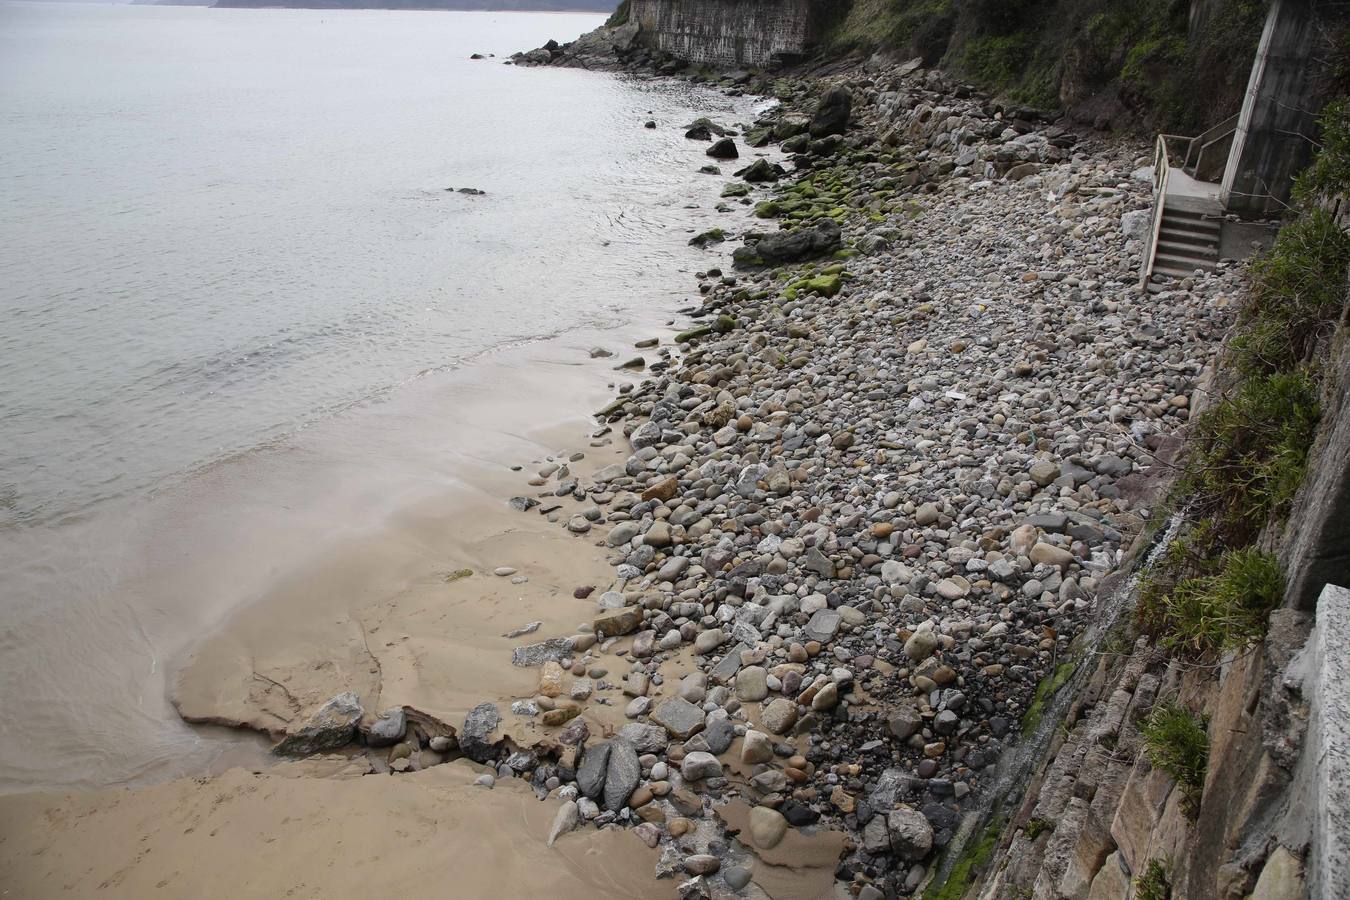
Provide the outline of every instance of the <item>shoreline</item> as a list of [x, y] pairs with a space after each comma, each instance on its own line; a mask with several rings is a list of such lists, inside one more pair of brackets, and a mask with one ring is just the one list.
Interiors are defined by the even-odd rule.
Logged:
[[[254, 603], [197, 647], [175, 699], [185, 716], [289, 733], [343, 688], [361, 696], [361, 713], [340, 725], [343, 778], [398, 772], [397, 782], [454, 779], [491, 818], [494, 780], [551, 800], [510, 840], [577, 846], [622, 835], [660, 851], [657, 874], [679, 876], [683, 896], [838, 896], [850, 880], [858, 897], [918, 890], [982, 788], [982, 773], [1017, 734], [1091, 613], [1098, 584], [1118, 563], [1149, 510], [1133, 491], [1154, 461], [1150, 442], [1184, 425], [1189, 395], [1222, 331], [1228, 271], [1194, 281], [1159, 309], [1129, 286], [1130, 254], [1120, 223], [1141, 201], [1130, 147], [1059, 148], [1034, 121], [1014, 139], [990, 126], [977, 139], [994, 148], [1018, 143], [1043, 159], [973, 158], [963, 165], [893, 162], [885, 150], [799, 144], [806, 161], [782, 186], [811, 182], [811, 192], [775, 192], [780, 215], [809, 210], [803, 222], [829, 249], [782, 263], [787, 279], [757, 266], [703, 279], [703, 316], [731, 322], [680, 344], [678, 361], [626, 383], [591, 445], [546, 443], [586, 453], [571, 472], [568, 452], [540, 461], [536, 478], [484, 467], [467, 515], [491, 534], [441, 546], [450, 573], [472, 568], [472, 576], [364, 585], [342, 570], [287, 587], [287, 610]], [[898, 70], [868, 77], [893, 78], [906, 103], [859, 102], [857, 130], [894, 118], [903, 140], [931, 145], [978, 118], [973, 100], [942, 118], [916, 115], [926, 93], [956, 92], [926, 73]], [[448, 525], [442, 512], [406, 511], [407, 522], [377, 564], [337, 551], [359, 571], [426, 557], [424, 536]], [[562, 503], [553, 520], [505, 505], [512, 494], [549, 503]], [[450, 616], [472, 623], [471, 654], [444, 634]], [[778, 122], [806, 115], [801, 102], [831, 82], [807, 82]], [[378, 715], [390, 707], [409, 720], [385, 744]], [[770, 241], [749, 237], [742, 259], [771, 258]], [[326, 598], [340, 586], [355, 595], [336, 619]], [[512, 666], [511, 649], [533, 644], [532, 666]], [[986, 162], [995, 178], [969, 171]]]

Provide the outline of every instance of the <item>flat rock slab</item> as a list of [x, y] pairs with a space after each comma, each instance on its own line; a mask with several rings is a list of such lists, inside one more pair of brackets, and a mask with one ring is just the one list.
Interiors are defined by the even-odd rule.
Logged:
[[831, 641], [837, 633], [842, 621], [842, 615], [834, 610], [826, 608], [818, 610], [814, 613], [804, 629], [804, 633], [808, 639], [825, 643]]
[[515, 648], [512, 655], [512, 665], [519, 667], [530, 667], [539, 666], [549, 661], [559, 661], [571, 654], [575, 646], [572, 638], [553, 638], [542, 642]]
[[660, 726], [637, 723], [628, 723], [621, 728], [617, 740], [624, 742], [640, 753], [654, 753], [664, 751], [669, 743], [669, 736], [666, 730]]
[[651, 720], [664, 727], [671, 736], [678, 740], [686, 740], [704, 728], [705, 716], [701, 708], [677, 696], [667, 700], [660, 704], [650, 716]]

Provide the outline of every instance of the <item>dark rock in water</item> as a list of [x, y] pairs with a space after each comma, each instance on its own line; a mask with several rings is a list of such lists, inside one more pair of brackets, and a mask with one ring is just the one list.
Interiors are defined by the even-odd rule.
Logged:
[[846, 131], [852, 110], [852, 96], [848, 89], [841, 86], [836, 86], [828, 91], [820, 100], [810, 123], [809, 130], [811, 135], [818, 138], [829, 135], [842, 134]]
[[300, 729], [288, 735], [272, 749], [276, 754], [302, 756], [343, 747], [353, 739], [357, 725], [363, 713], [359, 698], [354, 692], [344, 692], [327, 701]]
[[688, 242], [692, 246], [705, 247], [710, 244], [723, 242], [726, 238], [726, 234], [724, 230], [720, 228], [714, 228], [697, 235]]
[[605, 779], [603, 804], [605, 809], [615, 812], [622, 810], [638, 784], [642, 770], [637, 752], [630, 746], [625, 743], [616, 741], [610, 743], [610, 751]]
[[706, 154], [714, 158], [721, 159], [733, 159], [739, 156], [734, 140], [730, 138], [722, 138], [715, 142], [707, 149]]
[[644, 125], [645, 128], [650, 129], [654, 129], [658, 126], [654, 120], [647, 120]]
[[480, 53], [473, 53], [470, 57], [471, 60], [479, 60], [486, 59], [484, 55]]
[[462, 194], [476, 196], [481, 196], [486, 194], [486, 191], [479, 189], [468, 187], [457, 189], [457, 192]]
[[737, 249], [732, 255], [739, 265], [777, 264], [797, 261], [834, 252], [842, 246], [841, 227], [831, 219], [822, 219], [816, 226], [768, 235]]
[[702, 125], [696, 125], [685, 132], [685, 138], [693, 140], [710, 141], [712, 138], [711, 130], [706, 126]]
[[763, 159], [758, 159], [749, 166], [734, 173], [747, 182], [763, 182], [776, 181], [787, 173], [780, 165], [770, 163]]
[[600, 797], [604, 789], [611, 748], [609, 741], [586, 747], [576, 774], [577, 785], [582, 794], [592, 799]]
[[772, 129], [767, 127], [749, 130], [745, 135], [744, 140], [747, 145], [754, 148], [761, 148], [766, 146], [771, 142], [772, 136]]
[[379, 718], [372, 724], [367, 734], [367, 744], [373, 747], [389, 746], [403, 739], [406, 729], [407, 721], [405, 712], [402, 707], [395, 707], [380, 714]]
[[500, 713], [495, 705], [488, 701], [475, 706], [467, 715], [463, 727], [458, 737], [461, 751], [472, 760], [483, 763], [494, 758], [496, 749], [490, 740], [490, 735], [502, 721]]
[[[703, 139], [709, 139], [713, 135], [720, 137], [727, 135], [727, 130], [710, 119], [706, 117], [700, 117], [691, 122], [687, 127], [691, 133], [696, 130], [708, 133], [709, 137]], [[686, 136], [689, 136], [688, 131]]]

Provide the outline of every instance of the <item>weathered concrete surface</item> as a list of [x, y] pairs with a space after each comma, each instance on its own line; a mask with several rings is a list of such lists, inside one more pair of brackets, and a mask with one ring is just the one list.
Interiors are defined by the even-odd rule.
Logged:
[[1350, 468], [1346, 462], [1350, 457], [1350, 340], [1337, 347], [1326, 367], [1321, 405], [1323, 426], [1311, 451], [1308, 475], [1299, 493], [1285, 531], [1287, 538], [1281, 557], [1282, 566], [1288, 577], [1285, 605], [1311, 611], [1327, 583], [1346, 584], [1350, 579]]
[[641, 26], [639, 40], [655, 49], [670, 53], [689, 62], [726, 66], [767, 66], [783, 59], [803, 54], [815, 39], [819, 30], [815, 16], [816, 4], [806, 0], [632, 0], [630, 17]]
[[1280, 215], [1289, 200], [1295, 175], [1311, 160], [1313, 145], [1308, 136], [1315, 132], [1316, 105], [1310, 101], [1315, 91], [1317, 51], [1324, 36], [1313, 4], [1302, 0], [1275, 0], [1270, 10], [1248, 86], [1223, 183], [1223, 201], [1226, 210], [1251, 219]]

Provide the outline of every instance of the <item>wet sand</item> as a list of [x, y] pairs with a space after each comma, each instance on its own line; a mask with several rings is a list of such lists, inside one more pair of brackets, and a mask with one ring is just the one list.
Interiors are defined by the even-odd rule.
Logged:
[[[234, 458], [138, 505], [93, 520], [22, 531], [0, 545], [0, 557], [17, 615], [0, 636], [6, 676], [0, 680], [0, 707], [25, 710], [25, 726], [11, 732], [0, 755], [0, 793], [141, 784], [266, 760], [265, 744], [250, 733], [188, 727], [168, 700], [186, 661], [221, 634], [210, 655], [219, 672], [228, 671], [230, 653], [256, 653], [266, 667], [330, 654], [368, 699], [373, 688], [355, 611], [374, 610], [390, 679], [405, 678], [388, 643], [407, 633], [402, 649], [421, 654], [434, 641], [488, 642], [481, 650], [509, 645], [499, 634], [537, 619], [571, 632], [591, 611], [567, 593], [564, 604], [550, 604], [544, 584], [580, 576], [576, 542], [534, 513], [515, 513], [504, 501], [526, 489], [524, 475], [508, 469], [569, 447], [600, 455], [604, 449], [585, 447], [590, 413], [611, 400], [612, 385], [638, 376], [615, 371], [613, 358], [590, 359], [588, 348], [599, 345], [631, 357], [636, 339], [666, 332], [655, 316], [615, 329], [585, 327], [549, 340], [493, 351], [463, 368], [408, 383], [395, 395], [308, 430], [283, 445]], [[429, 637], [408, 629], [418, 614], [384, 624], [390, 602], [435, 593], [448, 573], [467, 566], [480, 573], [508, 563], [536, 577], [516, 593], [502, 580], [477, 574], [464, 585], [448, 585], [447, 600], [490, 630], [483, 634], [442, 621]], [[234, 705], [250, 695], [239, 678], [217, 689], [210, 714], [245, 719]], [[228, 636], [247, 632], [250, 621], [260, 622], [253, 650]], [[552, 574], [543, 565], [550, 546], [566, 550]], [[270, 640], [285, 622], [292, 645]], [[499, 605], [526, 596], [518, 612]], [[271, 729], [278, 720], [260, 716], [257, 723]], [[309, 683], [343, 681], [330, 673]], [[421, 698], [436, 686], [424, 681]]]
[[0, 895], [18, 897], [354, 897], [358, 896], [529, 897], [586, 900], [674, 897], [674, 883], [653, 881], [654, 854], [629, 829], [589, 830], [567, 835], [551, 849], [544, 844], [556, 803], [540, 803], [524, 784], [507, 779], [491, 790], [471, 785], [475, 770], [466, 763], [450, 763], [402, 777], [315, 778], [288, 771], [256, 775], [238, 768], [209, 779], [182, 779], [146, 788], [69, 794], [30, 794], [0, 799]]

